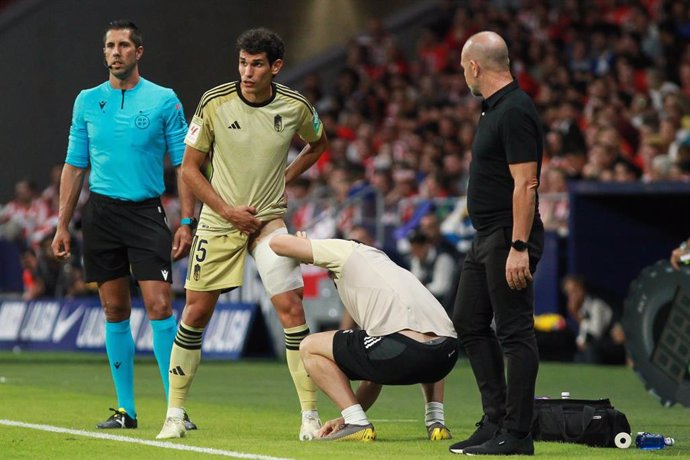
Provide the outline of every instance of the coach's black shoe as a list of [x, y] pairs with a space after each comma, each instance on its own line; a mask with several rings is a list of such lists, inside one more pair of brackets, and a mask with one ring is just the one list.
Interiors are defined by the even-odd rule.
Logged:
[[186, 430], [188, 431], [193, 430], [197, 430], [197, 425], [191, 421], [185, 409], [183, 420], [184, 425]]
[[460, 454], [464, 453], [464, 449], [469, 448], [467, 447], [480, 445], [492, 439], [496, 436], [500, 429], [499, 425], [489, 421], [488, 416], [484, 415], [482, 419], [475, 424], [477, 428], [469, 438], [454, 444], [449, 447], [450, 452]]
[[534, 455], [534, 445], [532, 437], [530, 434], [521, 439], [509, 433], [505, 432], [480, 445], [467, 447], [463, 450], [463, 454], [468, 455]]
[[129, 416], [123, 408], [116, 409], [110, 408], [110, 410], [114, 412], [107, 420], [101, 423], [97, 424], [97, 428], [104, 429], [110, 429], [123, 428], [132, 429], [137, 428], [138, 425], [137, 420]]

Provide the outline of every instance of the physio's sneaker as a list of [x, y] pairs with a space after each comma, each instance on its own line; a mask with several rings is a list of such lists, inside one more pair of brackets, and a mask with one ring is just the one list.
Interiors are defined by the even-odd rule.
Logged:
[[300, 429], [299, 438], [300, 441], [309, 441], [314, 440], [317, 436], [318, 432], [322, 426], [321, 421], [316, 411], [310, 411], [306, 412], [302, 415], [302, 421]]
[[104, 429], [108, 429], [123, 428], [132, 429], [137, 428], [137, 420], [129, 416], [126, 411], [122, 408], [116, 409], [110, 408], [108, 409], [114, 412], [106, 421], [97, 424], [97, 428]]
[[193, 430], [197, 430], [197, 425], [191, 421], [185, 409], [183, 420], [184, 426], [187, 431]]
[[185, 437], [187, 431], [185, 427], [185, 423], [183, 419], [178, 417], [167, 417], [165, 421], [161, 431], [156, 437], [156, 439], [167, 439], [180, 438]]
[[366, 425], [361, 425], [347, 424], [343, 425], [336, 431], [326, 436], [317, 439], [327, 441], [362, 441], [367, 442], [376, 440], [376, 433], [373, 425], [370, 423]]
[[509, 433], [505, 432], [480, 445], [467, 447], [463, 450], [463, 454], [468, 455], [534, 455], [534, 446], [533, 439], [529, 433], [523, 440]]
[[441, 422], [435, 422], [427, 427], [428, 438], [433, 441], [446, 440], [453, 439], [449, 429]]
[[462, 454], [465, 448], [482, 444], [487, 441], [493, 439], [499, 431], [500, 426], [490, 421], [485, 414], [482, 419], [474, 425], [478, 427], [469, 438], [454, 444], [449, 447], [450, 452]]

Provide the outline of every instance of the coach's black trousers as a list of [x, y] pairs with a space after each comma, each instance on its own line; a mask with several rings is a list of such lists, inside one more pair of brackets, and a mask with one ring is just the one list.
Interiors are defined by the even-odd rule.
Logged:
[[[488, 234], [476, 236], [463, 264], [453, 317], [453, 323], [472, 367], [481, 395], [484, 412], [490, 420], [508, 429], [524, 432], [530, 432], [536, 378], [538, 370], [539, 358], [534, 328], [533, 310], [534, 292], [532, 282], [523, 290], [511, 290], [507, 284], [505, 266], [511, 243], [511, 228], [501, 228]], [[543, 227], [532, 228], [528, 246], [532, 274], [541, 256], [543, 247]], [[503, 358], [507, 367], [507, 383]], [[491, 327], [494, 318], [496, 333]]]

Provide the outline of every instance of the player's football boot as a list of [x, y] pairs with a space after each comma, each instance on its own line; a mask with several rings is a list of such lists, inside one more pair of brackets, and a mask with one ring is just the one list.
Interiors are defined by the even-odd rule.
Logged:
[[183, 419], [178, 417], [167, 417], [165, 421], [161, 431], [156, 437], [156, 439], [169, 439], [180, 438], [185, 437], [187, 431], [185, 427], [185, 423]]
[[117, 409], [110, 408], [110, 410], [114, 412], [107, 420], [101, 423], [97, 424], [97, 428], [104, 429], [114, 429], [121, 428], [132, 429], [137, 428], [138, 425], [137, 420], [129, 416], [126, 411], [122, 408]]
[[427, 429], [428, 438], [433, 441], [445, 440], [452, 439], [452, 436], [448, 428], [442, 423], [438, 422], [434, 422], [434, 423], [428, 426]]
[[305, 412], [302, 416], [302, 421], [300, 429], [299, 438], [300, 441], [310, 441], [316, 438], [317, 434], [321, 427], [321, 423], [320, 419], [318, 415], [315, 411]]
[[343, 425], [337, 430], [324, 437], [318, 438], [319, 440], [328, 441], [359, 441], [368, 442], [376, 440], [376, 433], [373, 425], [370, 423], [366, 425], [361, 425], [347, 424]]

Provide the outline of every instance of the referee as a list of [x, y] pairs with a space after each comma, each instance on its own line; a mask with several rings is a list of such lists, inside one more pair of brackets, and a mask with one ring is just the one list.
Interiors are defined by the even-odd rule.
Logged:
[[[153, 346], [167, 398], [169, 360], [177, 326], [171, 306], [171, 247], [175, 260], [189, 253], [192, 234], [191, 224], [195, 199], [182, 181], [178, 179], [182, 222], [173, 239], [159, 198], [164, 190], [164, 157], [167, 151], [172, 164], [179, 168], [182, 161], [187, 126], [181, 104], [174, 92], [142, 78], [137, 65], [144, 52], [142, 34], [134, 23], [123, 20], [109, 22], [104, 35], [103, 61], [109, 70], [109, 79], [98, 86], [82, 91], [75, 100], [67, 154], [60, 181], [58, 227], [51, 247], [57, 257], [65, 261], [71, 255], [69, 224], [78, 200], [86, 170], [91, 167], [89, 179], [90, 197], [83, 212], [84, 262], [87, 281], [96, 282], [106, 319], [105, 333], [106, 349], [119, 404], [109, 418], [96, 426], [100, 428], [137, 428], [137, 415], [134, 401], [133, 372], [135, 347], [130, 326], [131, 305], [129, 276], [131, 271], [138, 282], [153, 332]], [[187, 418], [188, 429], [196, 428]]]
[[[471, 437], [449, 447], [452, 453], [496, 455], [533, 455], [534, 449], [530, 434], [535, 384], [538, 368], [538, 352], [533, 323], [533, 292], [532, 277], [543, 248], [543, 226], [538, 213], [538, 187], [542, 155], [543, 135], [540, 121], [533, 102], [513, 78], [510, 71], [507, 45], [498, 34], [486, 31], [474, 35], [468, 39], [461, 52], [461, 64], [466, 82], [473, 95], [483, 97], [482, 111], [473, 143], [468, 192], [468, 208], [470, 217], [477, 232], [463, 265], [453, 317], [453, 322], [468, 357], [481, 394], [484, 415]], [[490, 325], [495, 319], [495, 332]]]

